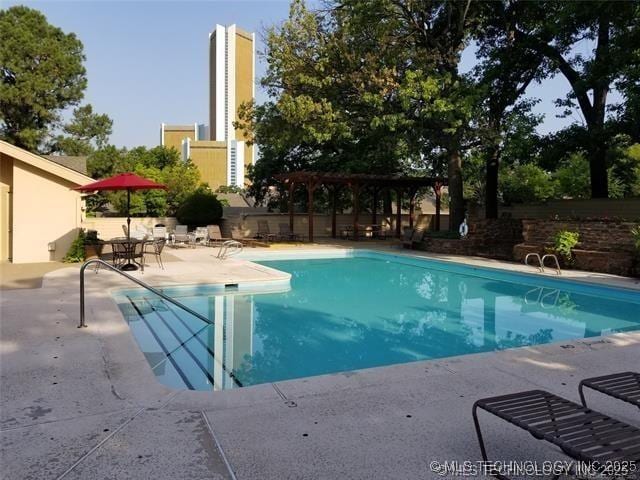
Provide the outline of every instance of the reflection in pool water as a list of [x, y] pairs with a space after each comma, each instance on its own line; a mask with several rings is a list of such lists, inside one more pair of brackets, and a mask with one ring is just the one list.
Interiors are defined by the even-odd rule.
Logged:
[[640, 299], [628, 294], [616, 296], [614, 291], [602, 289], [602, 295], [565, 283], [536, 285], [536, 278], [515, 276], [511, 282], [489, 272], [456, 269], [454, 273], [444, 265], [432, 262], [403, 263], [382, 255], [373, 257], [259, 262], [292, 274], [291, 290], [279, 293], [222, 295], [206, 287], [184, 290], [172, 289], [171, 296], [215, 321], [212, 326], [164, 304], [160, 299], [134, 291], [119, 293], [118, 301], [140, 346], [160, 380], [169, 386], [203, 390], [231, 388], [342, 371], [496, 350], [594, 336], [640, 328], [640, 320], [637, 315]]

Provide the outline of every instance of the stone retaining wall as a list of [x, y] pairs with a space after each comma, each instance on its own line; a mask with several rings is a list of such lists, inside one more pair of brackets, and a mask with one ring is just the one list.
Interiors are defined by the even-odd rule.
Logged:
[[502, 218], [500, 219], [484, 219], [470, 222], [469, 235], [463, 239], [437, 238], [427, 236], [419, 249], [435, 253], [478, 256], [500, 259], [512, 260], [514, 246], [522, 241], [522, 222], [518, 219]]
[[558, 231], [565, 230], [580, 233], [580, 243], [578, 249], [589, 250], [633, 253], [635, 249], [631, 233], [631, 229], [638, 224], [630, 222], [600, 221], [564, 221], [533, 219], [522, 219], [524, 243], [546, 245], [553, 244], [553, 238]]
[[634, 258], [636, 252], [631, 231], [637, 224], [629, 222], [598, 220], [568, 221], [533, 219], [522, 220], [524, 242], [515, 246], [513, 250], [513, 257], [516, 262], [523, 262], [526, 254], [535, 252], [541, 255], [548, 252], [553, 245], [553, 239], [557, 232], [564, 230], [580, 233], [579, 244], [573, 251], [573, 264], [564, 266], [589, 271], [627, 276], [634, 274]]

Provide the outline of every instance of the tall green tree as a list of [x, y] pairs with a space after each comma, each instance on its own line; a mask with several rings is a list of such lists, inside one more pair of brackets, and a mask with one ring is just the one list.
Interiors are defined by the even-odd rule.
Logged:
[[82, 42], [72, 33], [66, 34], [60, 29], [48, 23], [44, 15], [38, 11], [24, 6], [16, 6], [0, 11], [0, 138], [32, 151], [39, 151], [51, 129], [59, 122], [61, 110], [80, 103], [87, 83]]
[[512, 128], [515, 119], [522, 119], [528, 115], [534, 102], [530, 100], [520, 100], [532, 82], [543, 78], [545, 71], [544, 55], [524, 48], [515, 40], [515, 31], [517, 19], [506, 2], [489, 2], [482, 18], [482, 27], [474, 31], [474, 39], [478, 45], [478, 55], [481, 59], [474, 72], [481, 90], [479, 110], [477, 114], [478, 132], [482, 146], [482, 152], [485, 162], [485, 194], [484, 198], [486, 218], [497, 218], [499, 198], [498, 191], [498, 179], [501, 158], [505, 144], [505, 137]]
[[258, 200], [262, 199], [273, 184], [273, 174], [296, 170], [308, 170], [382, 173], [395, 173], [402, 169], [401, 158], [406, 157], [407, 141], [399, 131], [402, 127], [397, 90], [399, 80], [397, 52], [391, 41], [385, 41], [385, 29], [377, 23], [366, 22], [344, 10], [331, 10], [326, 14], [309, 11], [301, 0], [292, 2], [289, 18], [280, 26], [269, 29], [266, 35], [266, 51], [267, 71], [261, 82], [270, 97], [263, 105], [246, 105], [241, 108], [240, 125], [253, 135], [253, 141], [260, 145], [261, 158], [251, 173], [252, 183], [251, 192]]
[[[565, 108], [568, 115], [576, 106], [580, 108], [588, 133], [588, 141], [585, 146], [590, 169], [591, 196], [596, 198], [608, 196], [607, 166], [606, 161], [610, 136], [605, 125], [610, 90], [624, 80], [630, 69], [629, 63], [638, 62], [638, 45], [640, 41], [640, 2], [635, 0], [574, 2], [557, 0], [541, 2], [534, 2], [526, 0], [511, 0], [509, 7], [517, 21], [514, 31], [515, 41], [524, 48], [545, 56], [552, 66], [566, 78], [572, 89], [566, 98], [557, 100], [558, 105]], [[593, 45], [592, 53], [585, 55], [584, 50], [576, 47], [585, 40]]]
[[470, 0], [378, 0], [370, 2], [359, 2], [355, 0], [340, 0], [335, 3], [338, 10], [351, 9], [355, 15], [361, 15], [367, 23], [384, 25], [387, 29], [387, 37], [391, 42], [400, 61], [405, 61], [404, 74], [398, 89], [402, 110], [411, 123], [412, 139], [422, 145], [421, 158], [430, 158], [435, 149], [435, 158], [441, 157], [440, 151], [446, 152], [446, 173], [449, 181], [450, 215], [450, 227], [455, 230], [464, 217], [464, 203], [462, 169], [463, 151], [468, 134], [477, 93], [472, 83], [458, 71], [462, 52], [467, 45], [473, 30], [479, 23], [484, 7], [482, 3]]
[[104, 148], [108, 143], [109, 137], [112, 132], [113, 121], [105, 114], [98, 114], [93, 112], [93, 107], [89, 104], [74, 109], [73, 119], [62, 127], [63, 133], [55, 137], [50, 151], [62, 153], [68, 155], [79, 155], [84, 156], [88, 155], [94, 151]]

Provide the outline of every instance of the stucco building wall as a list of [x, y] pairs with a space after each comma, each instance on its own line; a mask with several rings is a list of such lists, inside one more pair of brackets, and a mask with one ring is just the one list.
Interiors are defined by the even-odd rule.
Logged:
[[1, 225], [0, 246], [1, 260], [10, 260], [14, 263], [57, 261], [62, 260], [76, 236], [82, 221], [84, 201], [80, 193], [73, 190], [77, 186], [91, 182], [91, 178], [7, 143], [0, 141], [0, 183], [2, 187]]

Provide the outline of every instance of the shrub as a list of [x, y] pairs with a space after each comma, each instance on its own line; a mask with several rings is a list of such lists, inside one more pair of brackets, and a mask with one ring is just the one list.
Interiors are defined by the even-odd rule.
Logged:
[[579, 240], [579, 233], [563, 230], [557, 233], [554, 238], [554, 248], [557, 253], [566, 261], [570, 264], [574, 261], [573, 260], [572, 249], [578, 244]]
[[182, 224], [187, 225], [191, 227], [204, 226], [218, 223], [222, 217], [223, 211], [222, 205], [215, 195], [207, 189], [200, 189], [188, 196], [178, 209], [176, 213], [177, 220]]
[[634, 243], [635, 249], [637, 250], [637, 254], [640, 255], [640, 225], [637, 225], [637, 226], [631, 229], [631, 233]]
[[86, 232], [82, 229], [80, 229], [77, 238], [72, 243], [67, 253], [62, 261], [66, 263], [75, 263], [85, 261], [85, 245], [92, 245], [100, 243], [96, 230], [89, 230]]
[[501, 175], [501, 188], [505, 204], [518, 203], [543, 202], [554, 196], [555, 192], [555, 183], [553, 179], [546, 171], [535, 165], [528, 164], [517, 166]]

